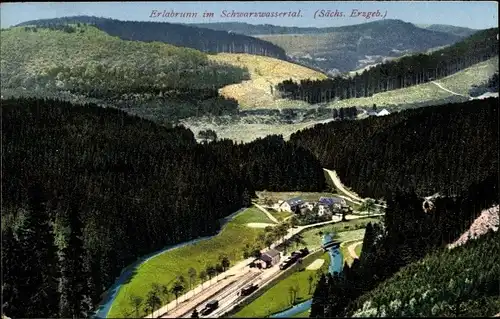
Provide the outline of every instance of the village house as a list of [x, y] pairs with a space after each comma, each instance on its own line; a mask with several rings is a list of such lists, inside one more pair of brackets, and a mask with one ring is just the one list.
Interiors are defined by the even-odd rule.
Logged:
[[318, 208], [318, 213], [316, 214], [320, 217], [325, 216], [323, 215], [328, 215], [332, 214], [332, 212], [329, 205], [321, 204], [323, 203], [319, 203], [317, 204]]
[[347, 206], [345, 199], [337, 197], [321, 197], [318, 202], [320, 204], [330, 207], [332, 207], [333, 210], [339, 210], [343, 207]]
[[267, 251], [263, 253], [262, 252], [260, 259], [266, 263], [267, 264], [267, 268], [271, 267], [279, 263], [281, 256], [280, 257], [280, 252], [274, 249], [271, 249]]
[[301, 198], [297, 197], [284, 201], [282, 201], [278, 202], [278, 211], [294, 212], [297, 208], [300, 208], [300, 205], [304, 204], [304, 202]]

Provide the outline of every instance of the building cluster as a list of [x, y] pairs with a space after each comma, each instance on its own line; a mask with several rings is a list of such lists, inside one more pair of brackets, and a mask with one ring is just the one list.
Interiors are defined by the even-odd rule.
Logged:
[[283, 201], [281, 200], [273, 206], [273, 210], [280, 211], [292, 212], [299, 215], [314, 214], [320, 217], [325, 216], [333, 216], [342, 212], [342, 210], [348, 208], [346, 201], [342, 198], [334, 197], [322, 197], [316, 202], [309, 202], [305, 201], [298, 197], [296, 197]]

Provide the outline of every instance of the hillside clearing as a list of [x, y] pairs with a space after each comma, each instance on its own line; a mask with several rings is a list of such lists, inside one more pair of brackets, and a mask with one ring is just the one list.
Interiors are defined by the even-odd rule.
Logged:
[[[447, 98], [454, 97], [454, 94], [443, 90], [435, 84], [430, 82], [395, 90], [379, 93], [369, 97], [341, 100], [327, 104], [329, 108], [336, 108], [356, 106], [361, 107], [368, 107], [374, 104], [378, 107], [387, 106], [393, 106], [417, 103], [427, 103]], [[444, 78], [436, 80], [437, 83], [451, 91], [468, 96], [470, 88], [474, 85], [486, 82], [496, 72], [498, 72], [498, 56], [477, 64]], [[465, 102], [468, 98], [463, 98]]]
[[220, 94], [224, 96], [236, 99], [242, 109], [261, 108], [280, 108], [294, 106], [308, 103], [299, 101], [291, 101], [283, 99], [279, 99], [272, 94], [271, 88], [283, 81], [289, 79], [296, 81], [303, 79], [327, 79], [326, 75], [308, 68], [295, 64], [277, 59], [263, 56], [243, 54], [220, 53], [216, 55], [209, 55], [209, 60], [220, 63], [226, 63], [235, 66], [248, 68], [250, 75], [250, 79], [241, 83], [228, 85], [219, 90]]

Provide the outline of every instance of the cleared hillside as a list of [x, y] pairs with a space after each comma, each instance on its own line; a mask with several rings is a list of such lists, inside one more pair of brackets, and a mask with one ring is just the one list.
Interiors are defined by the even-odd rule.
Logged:
[[[409, 107], [413, 104], [422, 105], [430, 105], [450, 99], [461, 99], [453, 94], [442, 89], [438, 86], [430, 82], [401, 89], [393, 90], [376, 94], [370, 97], [347, 99], [329, 103], [327, 107], [334, 108], [357, 106], [362, 107], [368, 107], [373, 105], [397, 108]], [[477, 64], [444, 78], [435, 81], [449, 90], [467, 96], [471, 86], [486, 82], [496, 72], [498, 72], [498, 56]], [[467, 100], [465, 97], [461, 100]]]
[[286, 79], [293, 79], [297, 81], [304, 79], [325, 79], [328, 77], [321, 73], [296, 64], [269, 57], [246, 54], [240, 54], [218, 53], [220, 54], [208, 56], [211, 61], [248, 69], [250, 75], [250, 79], [240, 83], [228, 85], [220, 89], [220, 94], [226, 97], [236, 99], [239, 103], [240, 107], [244, 109], [259, 108], [273, 108], [296, 107], [301, 105], [306, 106], [306, 102], [291, 101], [279, 98], [272, 93], [274, 86]]

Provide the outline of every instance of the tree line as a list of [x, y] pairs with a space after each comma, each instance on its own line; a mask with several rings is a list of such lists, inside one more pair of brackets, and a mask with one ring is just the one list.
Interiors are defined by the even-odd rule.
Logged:
[[341, 180], [363, 197], [384, 198], [393, 190], [415, 191], [419, 196], [429, 196], [438, 191], [445, 195], [452, 195], [460, 193], [472, 184], [480, 182], [492, 174], [498, 174], [498, 97], [482, 100], [474, 100], [463, 103], [451, 104], [408, 110], [381, 117], [372, 117], [357, 121], [337, 121], [319, 125], [291, 134], [290, 141], [311, 151], [325, 168], [336, 170]]
[[351, 77], [338, 76], [333, 78], [322, 80], [302, 80], [297, 83], [290, 79], [277, 84], [276, 89], [281, 92], [282, 97], [306, 101], [311, 104], [322, 103], [337, 100], [372, 96], [377, 93], [403, 88], [424, 83], [448, 76], [473, 65], [498, 55], [498, 42], [496, 38], [498, 34], [498, 27], [480, 31], [461, 41], [448, 47], [426, 54], [420, 54], [405, 56], [396, 60], [380, 64]]
[[108, 289], [123, 268], [141, 256], [169, 245], [215, 233], [220, 227], [218, 220], [243, 207], [248, 206], [257, 188], [272, 191], [322, 191], [325, 187], [321, 164], [306, 150], [284, 141], [281, 136], [273, 136], [247, 144], [239, 144], [226, 140], [198, 145], [192, 132], [181, 126], [165, 127], [116, 109], [98, 107], [94, 105], [74, 105], [61, 101], [23, 98], [2, 100], [3, 169], [2, 184], [3, 208], [2, 212], [3, 260], [8, 260], [3, 277], [4, 314], [14, 317], [86, 317], [94, 311], [102, 293]]
[[244, 53], [268, 56], [277, 58], [287, 60], [287, 55], [283, 49], [269, 42], [257, 38], [225, 31], [219, 31], [180, 24], [175, 24], [164, 22], [124, 21], [113, 19], [93, 17], [91, 16], [76, 16], [60, 18], [35, 20], [24, 22], [17, 26], [41, 26], [57, 24], [68, 24], [85, 23], [96, 27], [112, 36], [116, 36], [124, 40], [150, 42], [163, 42], [178, 46], [192, 48], [203, 52], [212, 53], [226, 52], [231, 53]]

